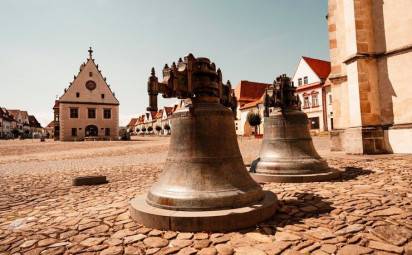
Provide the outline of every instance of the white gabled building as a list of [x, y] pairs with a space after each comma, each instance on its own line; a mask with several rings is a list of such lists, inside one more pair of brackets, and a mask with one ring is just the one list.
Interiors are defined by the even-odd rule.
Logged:
[[308, 115], [309, 121], [309, 128], [313, 131], [327, 131], [333, 129], [333, 121], [332, 98], [330, 83], [327, 79], [331, 70], [330, 62], [322, 60], [306, 57], [302, 57], [299, 63], [295, 73], [292, 79], [297, 88], [296, 91], [301, 102], [302, 111]]

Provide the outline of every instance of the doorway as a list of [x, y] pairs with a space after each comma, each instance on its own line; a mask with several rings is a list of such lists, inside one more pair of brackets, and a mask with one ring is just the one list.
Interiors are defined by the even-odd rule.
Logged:
[[98, 127], [94, 125], [90, 125], [86, 127], [85, 132], [85, 136], [88, 137], [98, 136]]

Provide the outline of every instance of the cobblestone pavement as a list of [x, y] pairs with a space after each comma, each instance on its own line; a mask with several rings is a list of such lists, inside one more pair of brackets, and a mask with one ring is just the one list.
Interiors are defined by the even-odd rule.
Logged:
[[[141, 141], [119, 142], [93, 142], [71, 143], [28, 141], [0, 141], [0, 254], [176, 254], [229, 255], [234, 253], [242, 255], [289, 254], [412, 254], [412, 155], [360, 156], [346, 156], [340, 153], [328, 152], [326, 138], [315, 138], [318, 150], [331, 166], [343, 171], [343, 179], [334, 182], [296, 184], [266, 184], [263, 188], [277, 193], [281, 205], [280, 210], [270, 219], [253, 228], [229, 233], [180, 233], [146, 228], [132, 221], [128, 212], [128, 201], [136, 195], [145, 192], [156, 179], [160, 172], [165, 159], [169, 140], [165, 138], [139, 138]], [[110, 182], [104, 185], [75, 187], [71, 186], [72, 177], [93, 174], [106, 175]], [[240, 146], [246, 164], [257, 156], [260, 140], [240, 139]]]

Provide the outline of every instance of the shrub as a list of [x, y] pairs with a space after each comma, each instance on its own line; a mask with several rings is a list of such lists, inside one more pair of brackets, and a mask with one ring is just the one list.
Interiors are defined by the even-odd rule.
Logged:
[[247, 120], [250, 126], [251, 126], [255, 128], [255, 134], [258, 134], [258, 127], [261, 123], [262, 120], [261, 117], [259, 113], [249, 112], [247, 116]]

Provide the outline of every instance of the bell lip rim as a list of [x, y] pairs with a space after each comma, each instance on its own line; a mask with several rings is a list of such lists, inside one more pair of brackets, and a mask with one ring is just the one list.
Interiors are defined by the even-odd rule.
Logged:
[[[129, 210], [131, 217], [134, 221], [147, 227], [166, 230], [199, 232], [202, 231], [218, 231], [227, 232], [255, 226], [259, 223], [269, 219], [276, 213], [280, 206], [279, 201], [275, 193], [271, 191], [265, 190], [263, 199], [247, 206], [232, 209], [218, 210], [188, 211], [180, 211], [163, 209], [151, 206], [145, 202], [146, 194], [139, 195], [129, 201]], [[244, 219], [246, 222], [238, 221]]]
[[342, 175], [342, 171], [332, 168], [327, 168], [328, 172], [323, 172], [308, 174], [279, 174], [257, 173], [250, 173], [251, 176], [256, 182], [261, 183], [303, 183], [318, 182], [322, 182], [337, 181]]

